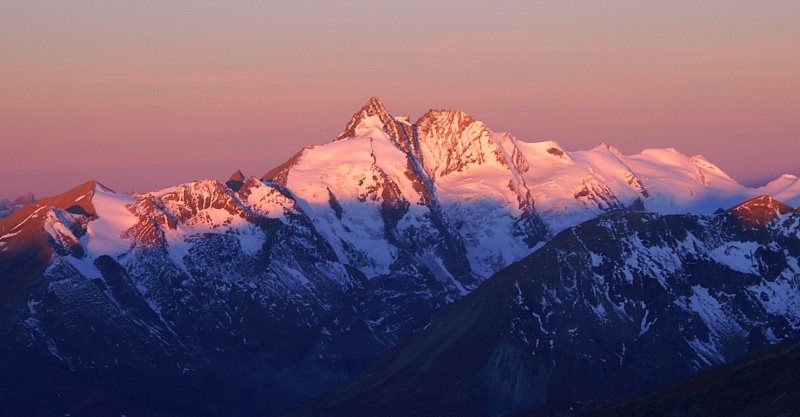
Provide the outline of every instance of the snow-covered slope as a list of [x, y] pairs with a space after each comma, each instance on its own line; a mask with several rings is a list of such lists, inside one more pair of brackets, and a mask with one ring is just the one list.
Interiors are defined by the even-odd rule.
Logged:
[[756, 190], [759, 195], [769, 195], [780, 201], [782, 201], [791, 206], [796, 207], [800, 207], [800, 178], [793, 175], [785, 174], [783, 176]]

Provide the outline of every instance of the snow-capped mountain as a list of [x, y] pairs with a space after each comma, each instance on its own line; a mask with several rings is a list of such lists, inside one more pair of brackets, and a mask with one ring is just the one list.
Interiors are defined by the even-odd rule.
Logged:
[[[634, 156], [625, 156], [612, 147], [602, 144], [589, 151], [568, 152], [554, 142], [526, 143], [506, 133], [495, 133], [465, 113], [453, 110], [430, 111], [412, 125], [407, 117], [393, 118], [376, 97], [372, 98], [332, 143], [316, 147], [307, 147], [284, 164], [266, 174], [263, 179], [288, 189], [301, 201], [308, 204], [305, 208], [332, 244], [341, 260], [356, 265], [363, 262], [356, 259], [368, 254], [373, 266], [364, 265], [367, 275], [376, 274], [394, 259], [390, 254], [364, 251], [358, 248], [374, 248], [375, 239], [382, 239], [383, 224], [388, 224], [402, 234], [413, 228], [420, 215], [431, 217], [464, 245], [472, 272], [482, 279], [527, 254], [554, 233], [606, 212], [617, 210], [639, 210], [664, 214], [685, 213], [707, 214], [759, 195], [772, 195], [791, 205], [800, 205], [800, 180], [788, 174], [757, 190], [742, 186], [701, 156], [689, 157], [673, 149], [651, 149]], [[388, 207], [393, 207], [397, 221], [386, 218]], [[362, 233], [338, 229], [339, 225], [349, 229], [353, 226]], [[369, 211], [365, 219], [359, 210]], [[343, 210], [342, 202], [353, 208]]]
[[[135, 196], [121, 195], [93, 180], [61, 195], [27, 205], [0, 221], [0, 319], [9, 337], [2, 341], [4, 375], [28, 375], [44, 363], [52, 378], [0, 378], [2, 391], [18, 393], [4, 405], [25, 407], [26, 392], [43, 392], [42, 409], [57, 412], [116, 400], [130, 408], [155, 397], [164, 411], [170, 407], [196, 414], [216, 414], [211, 409], [222, 404], [240, 414], [276, 415], [349, 381], [383, 351], [427, 324], [442, 308], [470, 293], [491, 275], [543, 246], [558, 232], [604, 214], [636, 212], [708, 214], [757, 195], [770, 194], [794, 206], [800, 204], [800, 180], [787, 175], [757, 190], [741, 186], [702, 157], [688, 157], [673, 150], [650, 150], [629, 157], [604, 144], [588, 151], [567, 151], [554, 142], [528, 143], [492, 130], [459, 110], [430, 111], [413, 124], [407, 117], [392, 117], [375, 97], [357, 113], [333, 142], [306, 148], [259, 179], [237, 172], [227, 181], [198, 181]], [[186, 392], [170, 395], [169, 383], [179, 380], [206, 401], [191, 402]], [[69, 385], [68, 395], [58, 390]]]
[[475, 291], [446, 310], [429, 325], [380, 357], [374, 365], [340, 392], [331, 395], [291, 415], [344, 416], [405, 415], [494, 416], [522, 409], [569, 410], [579, 410], [592, 400], [598, 404], [670, 382], [703, 369], [740, 359], [775, 343], [800, 337], [800, 212], [767, 196], [745, 202], [723, 213], [709, 216], [620, 213], [605, 215], [561, 232], [537, 252], [499, 272]]

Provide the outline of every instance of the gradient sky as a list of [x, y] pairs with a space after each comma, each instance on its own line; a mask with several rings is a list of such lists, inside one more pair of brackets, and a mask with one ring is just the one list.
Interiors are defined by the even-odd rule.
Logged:
[[430, 108], [458, 108], [485, 122], [494, 131], [507, 131], [526, 141], [555, 140], [568, 150], [588, 149], [604, 141], [629, 154], [653, 147], [673, 147], [689, 155], [701, 154], [744, 184], [761, 184], [786, 172], [800, 176], [800, 5], [799, 1], [584, 1], [580, 2], [362, 1], [20, 1], [0, 1], [0, 198], [12, 198], [31, 190], [39, 197], [57, 194], [92, 178], [118, 191], [149, 191], [193, 180], [211, 178], [224, 180], [237, 169], [259, 177], [306, 145], [326, 143], [339, 134], [354, 113], [373, 95], [380, 97], [391, 113], [417, 118]]

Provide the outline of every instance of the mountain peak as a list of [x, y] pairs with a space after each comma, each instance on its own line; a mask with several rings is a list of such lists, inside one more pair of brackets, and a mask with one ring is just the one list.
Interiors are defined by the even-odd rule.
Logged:
[[365, 106], [362, 107], [362, 111], [368, 111], [372, 115], [377, 115], [381, 113], [386, 113], [385, 107], [377, 96], [372, 96]]
[[342, 140], [357, 136], [359, 131], [364, 127], [363, 124], [368, 118], [376, 117], [380, 120], [381, 124], [389, 123], [392, 119], [385, 107], [378, 97], [373, 96], [359, 111], [354, 114], [344, 131], [333, 140], [336, 141]]
[[478, 121], [468, 114], [457, 110], [430, 110], [416, 122], [420, 145], [423, 149], [425, 154], [424, 159], [435, 178], [441, 178], [451, 172], [460, 172], [472, 165], [481, 165], [489, 161], [495, 160], [501, 163], [505, 163], [501, 149], [493, 139], [490, 131], [482, 122]]
[[[97, 190], [115, 194], [115, 191], [94, 180], [89, 180], [76, 187], [73, 188], [62, 194], [40, 200], [40, 201], [61, 199], [68, 198], [72, 196], [80, 196], [87, 195], [91, 196]], [[51, 205], [58, 206], [58, 204], [49, 204]]]
[[82, 214], [92, 216], [97, 216], [96, 211], [91, 200], [97, 190], [113, 193], [113, 191], [105, 187], [93, 180], [90, 180], [64, 193], [55, 196], [43, 198], [32, 203], [24, 206], [10, 214], [7, 218], [0, 219], [0, 235], [12, 229], [20, 227], [23, 223], [27, 223], [27, 227], [39, 228], [44, 220], [44, 214], [36, 216], [43, 208], [53, 207], [65, 210], [71, 213]]
[[116, 191], [94, 180], [90, 181], [90, 182], [94, 184], [94, 191], [98, 190], [113, 194], [116, 194]]
[[790, 174], [784, 174], [779, 177], [771, 181], [762, 188], [769, 190], [782, 190], [793, 185], [799, 180], [797, 176]]
[[614, 155], [618, 157], [622, 156], [622, 154], [618, 149], [602, 140], [598, 145], [591, 149], [594, 151], [599, 151], [603, 152], [607, 151]]
[[7, 199], [0, 200], [0, 219], [7, 217], [15, 211], [27, 205], [35, 202], [36, 198], [32, 192], [28, 192], [23, 195], [18, 197], [12, 201]]
[[763, 195], [745, 201], [733, 207], [729, 211], [738, 221], [749, 227], [762, 227], [779, 217], [788, 213], [796, 211], [794, 208], [768, 195]]
[[237, 171], [233, 173], [229, 179], [225, 184], [234, 191], [239, 191], [242, 187], [245, 181], [245, 177], [241, 170], [237, 170]]
[[36, 201], [34, 194], [32, 192], [28, 192], [23, 195], [16, 198], [13, 202], [15, 204], [21, 204], [19, 205], [29, 204], [35, 201]]
[[245, 179], [245, 177], [241, 170], [238, 170], [232, 174], [228, 181], [236, 181], [243, 182]]

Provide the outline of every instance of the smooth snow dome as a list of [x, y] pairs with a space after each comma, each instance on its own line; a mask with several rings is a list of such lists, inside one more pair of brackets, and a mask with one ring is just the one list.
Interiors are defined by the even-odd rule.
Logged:
[[138, 219], [126, 206], [132, 205], [138, 200], [134, 197], [115, 193], [98, 185], [95, 190], [92, 202], [98, 217], [87, 224], [87, 235], [81, 238], [82, 243], [90, 257], [97, 257], [101, 255], [119, 255], [130, 249], [130, 242], [124, 238], [126, 231], [135, 225]]
[[757, 189], [758, 193], [764, 195], [771, 195], [776, 199], [794, 207], [800, 207], [800, 178], [790, 174], [786, 174], [771, 182], [765, 186]]

